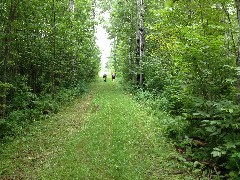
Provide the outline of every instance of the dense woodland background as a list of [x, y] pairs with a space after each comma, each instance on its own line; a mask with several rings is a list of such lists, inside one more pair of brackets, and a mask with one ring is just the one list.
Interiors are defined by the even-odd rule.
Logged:
[[176, 120], [166, 122], [166, 133], [176, 141], [176, 148], [185, 155], [185, 160], [195, 162], [196, 166], [211, 167], [215, 173], [220, 172], [231, 178], [240, 177], [240, 135], [239, 80], [240, 73], [239, 48], [239, 1], [229, 0], [160, 0], [137, 0], [133, 1], [115, 0], [106, 2], [102, 5], [110, 12], [110, 23], [106, 26], [112, 39], [114, 40], [110, 66], [118, 72], [122, 73], [124, 81], [132, 85], [132, 91], [136, 92], [137, 98], [152, 106], [156, 113], [162, 110], [180, 118]]
[[7, 135], [11, 135], [20, 131], [25, 125], [42, 117], [43, 114], [49, 114], [57, 111], [59, 103], [63, 103], [86, 89], [86, 83], [95, 78], [99, 71], [100, 57], [100, 53], [95, 43], [94, 30], [95, 23], [94, 16], [93, 2], [86, 0], [73, 1], [65, 0], [58, 1], [39, 0], [30, 1], [22, 0], [8, 0], [0, 2], [0, 37], [1, 41], [0, 62], [0, 108], [0, 115], [1, 119], [0, 124], [0, 139]]
[[100, 54], [95, 42], [95, 5], [110, 13], [110, 20], [105, 25], [113, 42], [113, 47], [109, 65], [118, 77], [122, 76], [124, 84], [135, 94], [136, 99], [143, 100], [152, 107], [156, 114], [163, 110], [175, 117], [171, 120], [166, 120], [165, 133], [175, 141], [176, 148], [183, 156], [185, 161], [194, 163], [195, 167], [200, 169], [209, 168], [220, 177], [235, 178], [240, 176], [240, 116], [239, 99], [240, 79], [239, 22], [240, 0], [142, 0], [105, 0], [98, 2], [90, 0], [54, 0], [50, 1], [44, 0], [27, 1], [23, 0], [6, 0], [0, 2], [0, 26], [1, 30], [0, 36], [2, 47], [0, 53], [0, 117], [0, 137], [7, 142], [7, 138], [23, 130], [27, 124], [40, 119], [51, 113], [56, 112], [60, 104], [72, 98], [85, 90], [87, 83], [94, 79], [99, 71]]

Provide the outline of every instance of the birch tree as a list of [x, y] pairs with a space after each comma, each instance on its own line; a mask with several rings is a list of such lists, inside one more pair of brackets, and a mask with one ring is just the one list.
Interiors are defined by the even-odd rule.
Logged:
[[70, 0], [69, 4], [70, 10], [73, 14], [74, 11], [74, 0]]
[[144, 0], [138, 0], [136, 1], [137, 7], [137, 22], [138, 20], [137, 27], [137, 53], [136, 62], [138, 71], [137, 76], [137, 81], [138, 81], [140, 86], [142, 86], [143, 82], [142, 64], [144, 55], [144, 47], [145, 43], [144, 32], [144, 10], [145, 12], [144, 5]]

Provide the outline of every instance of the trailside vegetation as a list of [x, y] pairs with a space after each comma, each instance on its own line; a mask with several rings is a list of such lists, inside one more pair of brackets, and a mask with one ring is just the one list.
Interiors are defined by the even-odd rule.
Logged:
[[69, 97], [75, 96], [86, 89], [86, 83], [95, 78], [99, 70], [100, 59], [99, 56], [100, 53], [95, 43], [94, 31], [95, 33], [94, 8], [92, 0], [64, 0], [60, 1], [56, 0], [35, 0], [33, 1], [19, 0], [0, 1], [0, 38], [1, 42], [0, 59], [0, 136], [2, 140], [6, 135], [10, 136], [21, 130], [31, 122], [39, 119], [42, 115], [51, 113], [57, 111], [58, 107], [57, 103], [62, 103], [67, 101]]
[[179, 116], [179, 121], [166, 122], [166, 133], [173, 138], [176, 144], [176, 148], [183, 156], [186, 161], [193, 162], [196, 167], [207, 173], [212, 177], [227, 178], [236, 178], [240, 176], [240, 132], [239, 81], [239, 21], [239, 0], [198, 0], [194, 1], [184, 0], [136, 0], [132, 1], [114, 0], [104, 4], [106, 9], [108, 4], [110, 15], [110, 25], [107, 25], [110, 37], [114, 42], [112, 53], [112, 63], [118, 74], [122, 74], [124, 81], [132, 85], [133, 91], [138, 92], [138, 98], [143, 99], [157, 111], [162, 109], [175, 116]]

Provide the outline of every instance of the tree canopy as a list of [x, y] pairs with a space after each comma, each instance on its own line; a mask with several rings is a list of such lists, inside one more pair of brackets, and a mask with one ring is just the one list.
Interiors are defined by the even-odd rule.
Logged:
[[[225, 177], [233, 179], [239, 177], [240, 147], [240, 135], [239, 131], [240, 121], [240, 0], [234, 0], [120, 0], [105, 0], [101, 1], [89, 0], [35, 0], [31, 1], [21, 0], [8, 0], [0, 2], [0, 37], [2, 46], [0, 53], [0, 138], [4, 136], [6, 132], [10, 132], [24, 122], [33, 121], [38, 114], [47, 114], [55, 109], [54, 101], [65, 101], [65, 95], [57, 96], [67, 89], [74, 89], [79, 88], [83, 91], [84, 83], [93, 80], [99, 72], [100, 54], [95, 42], [95, 5], [101, 6], [102, 10], [110, 13], [109, 23], [105, 25], [110, 37], [113, 41], [112, 55], [110, 61], [115, 72], [123, 77], [123, 81], [129, 83], [136, 95], [148, 100], [156, 112], [163, 110], [174, 116], [178, 116], [178, 121], [167, 122], [166, 133], [176, 141], [176, 145], [185, 150], [186, 158], [212, 168], [217, 176]], [[77, 94], [72, 90], [70, 94]]]
[[[191, 148], [191, 153], [197, 161], [207, 161], [211, 164], [216, 164], [227, 169], [228, 175], [231, 178], [239, 176], [239, 165], [240, 157], [239, 149], [240, 145], [239, 132], [240, 118], [239, 97], [239, 66], [238, 53], [239, 45], [238, 41], [239, 37], [239, 28], [238, 19], [239, 2], [231, 0], [207, 0], [199, 1], [179, 0], [175, 1], [171, 0], [152, 1], [148, 0], [140, 0], [130, 1], [119, 0], [115, 1], [110, 1], [109, 10], [111, 17], [108, 29], [110, 36], [114, 41], [114, 47], [112, 50], [112, 60], [113, 68], [117, 69], [123, 76], [124, 80], [130, 82], [134, 87], [135, 91], [140, 88], [140, 93], [145, 94], [151, 93], [146, 98], [153, 97], [155, 101], [152, 106], [156, 109], [163, 109], [173, 115], [182, 117], [181, 123], [185, 122], [180, 133], [179, 128], [169, 122], [169, 131], [174, 132], [172, 136], [183, 144], [188, 144], [197, 138], [206, 143], [206, 147], [199, 149]], [[140, 51], [143, 51], [143, 56], [140, 56]], [[141, 43], [141, 34], [143, 40]], [[142, 76], [142, 82], [140, 76]]]
[[30, 1], [11, 0], [0, 2], [1, 11], [0, 16], [0, 26], [1, 30], [0, 36], [2, 47], [0, 53], [0, 108], [0, 117], [3, 117], [0, 123], [1, 137], [11, 122], [3, 119], [10, 116], [15, 113], [12, 121], [23, 121], [17, 120], [22, 113], [28, 109], [33, 109], [39, 107], [39, 99], [48, 94], [51, 95], [50, 99], [54, 99], [59, 93], [61, 89], [68, 89], [81, 86], [83, 82], [87, 82], [95, 78], [99, 71], [100, 59], [100, 52], [95, 42], [95, 23], [93, 0], [65, 0], [61, 1], [55, 0], [38, 0]]

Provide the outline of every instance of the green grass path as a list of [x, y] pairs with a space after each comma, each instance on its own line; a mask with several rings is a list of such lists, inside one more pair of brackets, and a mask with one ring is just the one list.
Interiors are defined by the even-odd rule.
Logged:
[[[152, 115], [150, 110], [145, 108], [144, 106], [132, 100], [131, 95], [123, 93], [117, 82], [104, 82], [100, 80], [94, 84], [90, 93], [72, 103], [69, 107], [64, 108], [61, 112], [45, 121], [38, 122], [27, 132], [25, 136], [18, 139], [13, 142], [0, 146], [1, 150], [0, 179], [105, 179], [127, 179], [131, 180], [136, 179], [194, 179], [183, 164], [176, 161], [177, 154], [171, 145], [161, 133], [161, 121]], [[168, 118], [164, 114], [162, 118]]]

